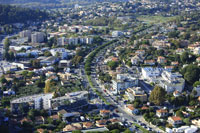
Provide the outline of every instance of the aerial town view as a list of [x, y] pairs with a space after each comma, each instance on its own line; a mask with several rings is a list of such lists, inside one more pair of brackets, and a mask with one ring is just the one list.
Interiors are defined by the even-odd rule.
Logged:
[[200, 133], [200, 0], [0, 0], [0, 133], [121, 133]]

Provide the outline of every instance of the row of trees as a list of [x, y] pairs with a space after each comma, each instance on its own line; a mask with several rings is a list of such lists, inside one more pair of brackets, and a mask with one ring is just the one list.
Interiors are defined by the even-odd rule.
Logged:
[[90, 54], [87, 58], [86, 62], [85, 63], [85, 70], [87, 75], [90, 75], [91, 74], [91, 70], [92, 62], [97, 53], [104, 48], [109, 45], [117, 41], [118, 40], [114, 40], [112, 41], [111, 41], [100, 46], [92, 52]]

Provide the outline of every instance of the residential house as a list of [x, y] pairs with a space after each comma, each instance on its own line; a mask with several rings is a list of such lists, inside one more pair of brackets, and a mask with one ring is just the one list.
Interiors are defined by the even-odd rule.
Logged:
[[105, 127], [107, 124], [107, 120], [103, 119], [101, 120], [97, 120], [96, 122], [96, 126], [99, 127]]
[[52, 115], [49, 117], [53, 119], [53, 121], [56, 121], [60, 119], [59, 115], [55, 114], [56, 115]]
[[145, 52], [145, 50], [137, 50], [135, 53], [139, 55], [144, 56]]
[[127, 106], [126, 104], [126, 109], [129, 113], [137, 115], [139, 112], [139, 110], [135, 108], [134, 108], [132, 104], [128, 104]]
[[182, 124], [183, 122], [181, 118], [177, 116], [171, 116], [173, 117], [168, 117], [168, 123], [174, 126], [176, 126]]
[[45, 123], [45, 120], [43, 116], [36, 116], [34, 122], [36, 125], [40, 125]]
[[191, 120], [191, 123], [198, 127], [199, 129], [200, 127], [200, 119], [193, 119], [195, 120]]
[[82, 125], [83, 123], [83, 128], [88, 129], [95, 127], [93, 126], [95, 125], [91, 122], [83, 122]]
[[199, 55], [200, 55], [200, 47], [197, 47], [193, 50], [194, 54]]
[[155, 60], [144, 60], [144, 64], [147, 65], [155, 65]]
[[[55, 64], [58, 60], [58, 58], [54, 56], [49, 56], [51, 57], [47, 57], [41, 60], [40, 60], [40, 64], [43, 65], [51, 66], [51, 65]], [[41, 58], [40, 56], [39, 60], [40, 58]]]
[[136, 55], [135, 56], [131, 58], [131, 61], [132, 65], [137, 65], [142, 62], [143, 62], [143, 57], [142, 59], [141, 55], [138, 54]]
[[164, 109], [158, 109], [160, 110], [156, 110], [156, 116], [160, 117], [164, 117], [168, 116], [168, 110]]
[[200, 57], [198, 57], [197, 59], [196, 57], [196, 62], [200, 63]]
[[29, 123], [33, 123], [31, 122], [33, 121], [25, 117], [19, 121], [21, 125], [25, 122]]
[[165, 70], [171, 72], [173, 70], [174, 66], [165, 66]]
[[71, 118], [74, 117], [75, 118], [80, 117], [80, 113], [78, 112], [67, 112], [67, 111], [63, 109], [57, 112], [58, 116], [62, 118], [62, 120], [66, 122], [67, 120], [67, 118]]
[[178, 66], [179, 64], [179, 62], [177, 61], [171, 62], [171, 65], [174, 66]]
[[195, 110], [195, 106], [187, 106], [186, 109], [188, 112], [194, 112]]
[[70, 67], [72, 63], [71, 62], [70, 60], [60, 60], [59, 62], [59, 66], [58, 64], [59, 68], [63, 68]]
[[179, 49], [176, 49], [175, 54], [181, 54], [186, 51], [184, 50], [186, 49], [181, 48], [177, 48]]
[[182, 96], [181, 95], [181, 93], [180, 92], [176, 90], [176, 91], [173, 92], [173, 96], [176, 97]]
[[161, 41], [156, 40], [156, 42], [155, 40], [152, 44], [152, 46], [159, 50], [160, 49], [164, 49], [171, 46], [171, 44], [169, 42], [161, 40]]
[[74, 124], [69, 124], [64, 127], [66, 128], [63, 128], [64, 133], [65, 132], [77, 130], [82, 130], [82, 125], [79, 123], [72, 123]]
[[157, 58], [157, 62], [161, 64], [166, 63], [168, 61], [164, 58], [166, 57], [160, 56]]
[[14, 91], [10, 89], [6, 91], [3, 91], [3, 95], [6, 96], [15, 95], [15, 91]]
[[103, 117], [110, 117], [110, 110], [100, 110], [100, 115]]
[[109, 119], [109, 121], [113, 124], [115, 124], [120, 122], [121, 121], [115, 118], [112, 119]]

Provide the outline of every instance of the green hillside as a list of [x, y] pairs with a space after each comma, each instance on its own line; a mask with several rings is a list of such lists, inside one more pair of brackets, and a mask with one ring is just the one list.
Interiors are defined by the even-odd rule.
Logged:
[[44, 19], [48, 18], [48, 14], [45, 12], [41, 11], [37, 9], [38, 10], [33, 10], [31, 9], [18, 7], [14, 6], [6, 5], [0, 5], [0, 24], [7, 24], [20, 22], [24, 22], [29, 20], [31, 21], [42, 20], [46, 20]]

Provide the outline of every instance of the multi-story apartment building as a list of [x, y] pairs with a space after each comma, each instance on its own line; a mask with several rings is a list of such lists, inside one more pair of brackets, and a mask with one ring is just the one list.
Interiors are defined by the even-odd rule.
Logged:
[[32, 39], [31, 38], [31, 31], [29, 30], [23, 30], [25, 31], [21, 31], [19, 34], [19, 35], [21, 38], [28, 37], [28, 40]]
[[44, 41], [45, 34], [41, 32], [37, 32], [31, 35], [31, 39], [32, 43], [40, 43]]
[[145, 94], [144, 90], [143, 90], [139, 87], [131, 87], [133, 88], [128, 88], [125, 92], [125, 94], [129, 97], [127, 98], [131, 101], [134, 101], [135, 99], [139, 99], [140, 101], [145, 102], [147, 101], [147, 94]]
[[117, 78], [116, 80], [112, 80], [112, 84], [113, 94], [118, 94], [122, 91], [130, 87], [138, 86], [138, 79], [130, 76], [126, 74], [119, 74], [118, 73]]
[[12, 100], [10, 103], [11, 105], [11, 111], [17, 113], [19, 110], [19, 105], [28, 106], [29, 108], [40, 109], [49, 109], [51, 108], [50, 99], [52, 99], [53, 95], [52, 93], [47, 93], [49, 94], [42, 94], [27, 96]]
[[179, 73], [175, 73], [165, 70], [167, 69], [160, 68], [144, 67], [146, 68], [142, 68], [142, 74], [143, 78], [149, 80], [151, 82], [153, 82], [159, 85], [165, 89], [168, 93], [171, 93], [175, 91], [182, 92], [183, 88], [184, 90], [185, 84], [185, 80], [183, 79], [181, 74]]
[[10, 102], [11, 106], [11, 110], [13, 113], [17, 113], [19, 112], [21, 107], [25, 107], [25, 106], [29, 108], [38, 109], [53, 110], [68, 109], [66, 110], [72, 109], [79, 108], [88, 104], [88, 92], [86, 91], [82, 91], [78, 92], [68, 93], [61, 97], [53, 98], [53, 93], [41, 94], [34, 95], [22, 97], [17, 99], [15, 99]]

